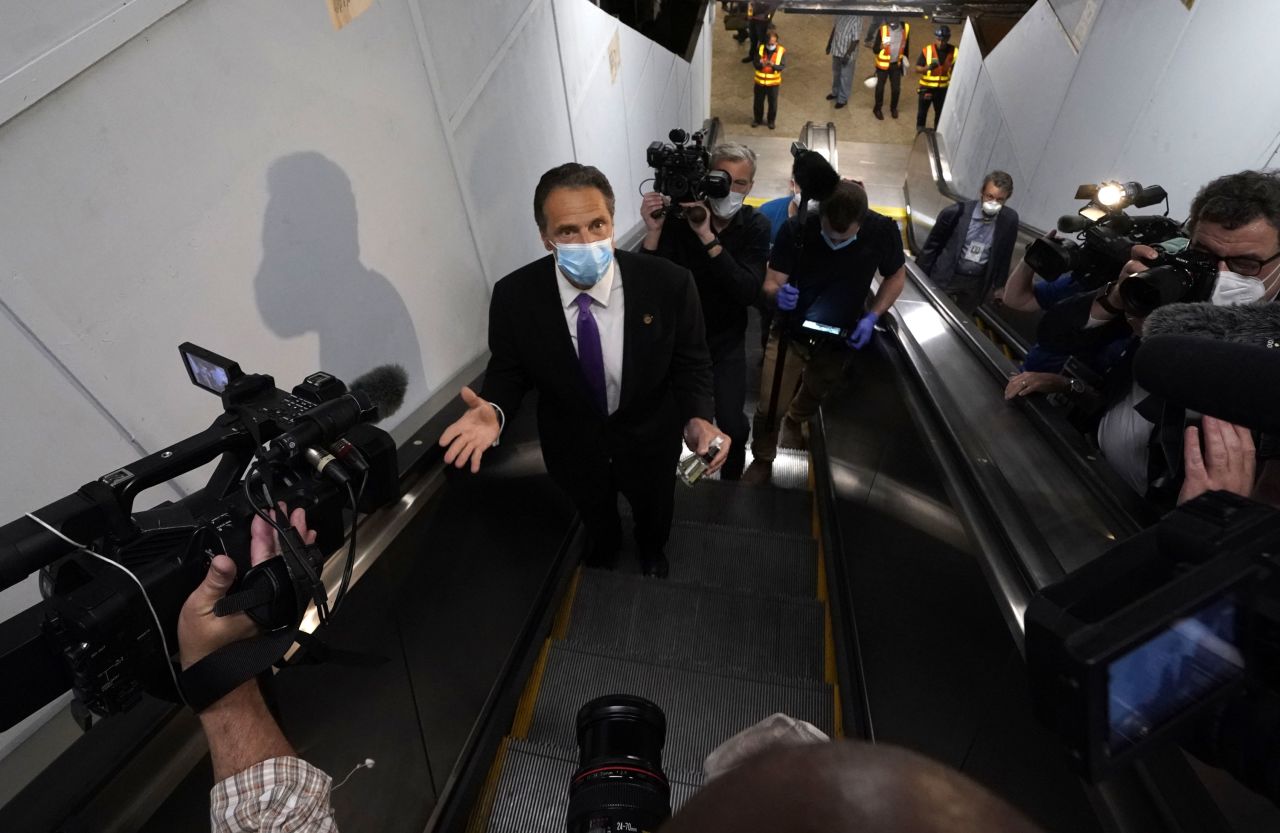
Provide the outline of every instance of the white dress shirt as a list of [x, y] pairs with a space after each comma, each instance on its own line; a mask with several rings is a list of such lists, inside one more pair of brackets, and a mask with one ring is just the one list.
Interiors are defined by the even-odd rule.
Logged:
[[600, 334], [605, 374], [607, 407], [610, 414], [617, 410], [620, 400], [624, 343], [625, 301], [620, 269], [615, 258], [604, 277], [589, 290], [582, 290], [572, 285], [557, 266], [557, 283], [569, 333], [575, 352], [578, 352], [577, 321], [579, 312], [576, 300], [584, 291], [593, 299], [590, 307]]

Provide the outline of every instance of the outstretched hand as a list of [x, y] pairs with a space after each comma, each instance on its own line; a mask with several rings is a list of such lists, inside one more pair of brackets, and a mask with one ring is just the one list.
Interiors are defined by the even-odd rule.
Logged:
[[447, 448], [443, 461], [460, 469], [469, 464], [473, 473], [479, 472], [482, 455], [498, 440], [501, 428], [495, 408], [465, 385], [460, 393], [467, 410], [464, 415], [446, 428], [439, 441], [440, 446]]
[[[237, 570], [235, 562], [224, 554], [214, 556], [204, 580], [192, 593], [182, 607], [178, 621], [178, 632], [180, 663], [184, 670], [215, 651], [231, 643], [252, 637], [257, 633], [258, 627], [247, 614], [242, 612], [220, 617], [214, 613], [214, 607], [226, 594], [235, 581]], [[253, 567], [279, 555], [281, 548], [275, 528], [255, 514], [250, 529], [250, 559]], [[297, 530], [306, 545], [315, 543], [316, 533], [307, 528], [304, 508], [298, 507], [289, 516], [290, 524]], [[285, 515], [285, 505], [281, 504], [280, 516]], [[274, 509], [270, 514], [273, 519], [278, 516]]]

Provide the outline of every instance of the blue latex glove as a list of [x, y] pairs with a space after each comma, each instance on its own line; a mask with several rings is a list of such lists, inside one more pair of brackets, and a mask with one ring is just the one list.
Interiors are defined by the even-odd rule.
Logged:
[[874, 312], [867, 312], [859, 321], [848, 339], [849, 346], [859, 350], [869, 344], [873, 336], [875, 324], [880, 316]]
[[781, 286], [778, 291], [776, 299], [777, 307], [780, 311], [792, 311], [796, 309], [800, 293], [797, 287], [788, 283]]

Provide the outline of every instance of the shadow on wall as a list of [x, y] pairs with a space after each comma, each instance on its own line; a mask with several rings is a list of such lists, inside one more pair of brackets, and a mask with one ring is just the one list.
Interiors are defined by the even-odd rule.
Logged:
[[360, 263], [357, 210], [352, 185], [344, 170], [327, 157], [313, 151], [284, 155], [271, 164], [267, 175], [269, 194], [263, 224], [263, 259], [254, 282], [258, 306], [265, 324], [280, 338], [295, 338], [313, 331], [319, 335], [319, 368], [349, 382], [373, 366], [394, 362], [404, 366], [409, 378], [408, 399], [422, 396], [425, 389], [425, 373], [419, 341], [406, 305], [389, 279]]

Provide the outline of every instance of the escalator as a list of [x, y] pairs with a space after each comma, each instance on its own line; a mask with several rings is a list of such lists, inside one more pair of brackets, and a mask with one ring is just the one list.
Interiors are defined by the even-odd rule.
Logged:
[[812, 537], [812, 501], [807, 491], [769, 490], [712, 480], [678, 492], [675, 522], [667, 549], [672, 569], [668, 581], [649, 580], [634, 573], [579, 569], [545, 644], [468, 830], [501, 833], [563, 830], [570, 778], [578, 763], [574, 719], [579, 707], [597, 696], [622, 692], [642, 696], [660, 705], [668, 719], [663, 765], [672, 785], [672, 804], [677, 808], [703, 784], [702, 761], [724, 739], [778, 711], [809, 721], [829, 734], [838, 735], [840, 726], [833, 669], [827, 663], [825, 611], [820, 592], [817, 544]]

